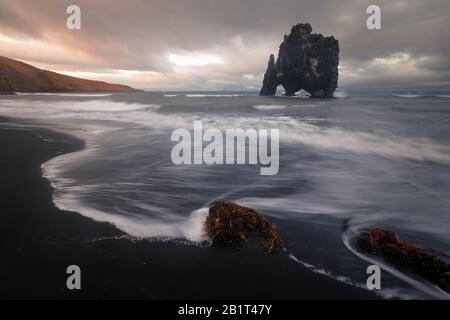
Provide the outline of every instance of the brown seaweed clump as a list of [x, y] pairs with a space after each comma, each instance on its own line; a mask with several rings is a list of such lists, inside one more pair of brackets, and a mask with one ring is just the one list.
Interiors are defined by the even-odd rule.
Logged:
[[209, 214], [205, 223], [207, 233], [213, 242], [225, 246], [229, 246], [240, 249], [249, 237], [253, 235], [261, 236], [265, 241], [262, 246], [267, 252], [271, 253], [279, 251], [282, 247], [282, 241], [279, 236], [275, 225], [270, 222], [254, 210], [244, 207], [232, 202], [226, 202], [221, 201], [213, 203], [210, 207]]
[[358, 243], [361, 249], [369, 253], [382, 257], [389, 262], [409, 270], [415, 273], [431, 282], [436, 284], [445, 290], [450, 290], [450, 264], [430, 253], [426, 249], [414, 244], [401, 240], [395, 232], [376, 228], [366, 232], [361, 232], [358, 238]]

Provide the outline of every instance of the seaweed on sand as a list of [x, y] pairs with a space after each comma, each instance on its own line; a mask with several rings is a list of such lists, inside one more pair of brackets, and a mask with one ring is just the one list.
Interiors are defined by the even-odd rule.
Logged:
[[381, 257], [393, 264], [411, 271], [446, 290], [450, 291], [450, 264], [435, 255], [430, 253], [431, 249], [426, 249], [417, 245], [402, 240], [395, 232], [378, 228], [371, 229], [373, 230], [361, 232], [358, 238], [358, 243], [361, 249], [367, 252]]
[[253, 235], [259, 236], [264, 239], [263, 248], [269, 253], [277, 252], [281, 249], [283, 245], [278, 233], [275, 225], [270, 222], [254, 210], [244, 207], [232, 202], [217, 201], [211, 204], [209, 214], [205, 223], [205, 229], [213, 242], [225, 246], [230, 246], [239, 249], [243, 246], [248, 238]]

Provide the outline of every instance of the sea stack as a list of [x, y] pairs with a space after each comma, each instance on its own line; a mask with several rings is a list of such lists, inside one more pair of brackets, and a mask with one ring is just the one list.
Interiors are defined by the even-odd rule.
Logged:
[[287, 96], [293, 96], [297, 92], [303, 89], [309, 93], [313, 98], [327, 98], [332, 97], [338, 82], [339, 46], [338, 40], [333, 37], [325, 37], [321, 34], [312, 34], [312, 29], [311, 25], [307, 23], [293, 26], [290, 34], [285, 36], [283, 41], [280, 46], [276, 64], [274, 54], [270, 56], [267, 70], [264, 76], [263, 86], [260, 92], [261, 96], [274, 96], [279, 85], [282, 85]]

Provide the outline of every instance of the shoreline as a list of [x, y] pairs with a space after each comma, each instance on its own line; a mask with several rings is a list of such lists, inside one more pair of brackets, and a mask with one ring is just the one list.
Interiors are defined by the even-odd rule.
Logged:
[[[74, 212], [67, 212], [56, 208], [52, 200], [53, 190], [48, 180], [42, 176], [41, 167], [43, 163], [59, 155], [82, 150], [85, 142], [72, 136], [43, 128], [5, 128], [1, 123], [14, 123], [13, 119], [0, 117], [0, 171], [3, 178], [0, 183], [0, 197], [5, 200], [0, 205], [0, 211], [3, 215], [0, 227], [0, 247], [3, 257], [0, 263], [0, 299], [240, 299], [290, 300], [297, 299], [381, 299], [373, 293], [316, 273], [291, 260], [285, 252], [269, 256], [250, 242], [243, 251], [214, 247], [204, 248], [192, 245], [185, 245], [175, 241], [160, 241], [131, 239], [111, 224], [98, 222]], [[66, 289], [66, 268], [73, 264], [79, 265], [82, 271], [82, 291], [70, 291]]]

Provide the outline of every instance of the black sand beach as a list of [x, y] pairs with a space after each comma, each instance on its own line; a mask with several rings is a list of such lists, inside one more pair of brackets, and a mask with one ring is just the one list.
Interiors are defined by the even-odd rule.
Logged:
[[[15, 128], [5, 125], [10, 120], [0, 119], [0, 212], [1, 216], [0, 233], [0, 299], [214, 299], [378, 299], [376, 295], [312, 272], [291, 260], [283, 253], [276, 255], [268, 255], [261, 250], [248, 249], [240, 252], [216, 247], [202, 248], [170, 242], [132, 241], [112, 225], [95, 222], [76, 213], [64, 212], [56, 208], [52, 202], [52, 189], [49, 182], [41, 176], [41, 164], [60, 154], [77, 151], [83, 148], [83, 142], [67, 135], [40, 128], [36, 129]], [[70, 291], [66, 289], [66, 267], [73, 264], [80, 265], [82, 272], [82, 291]]]

